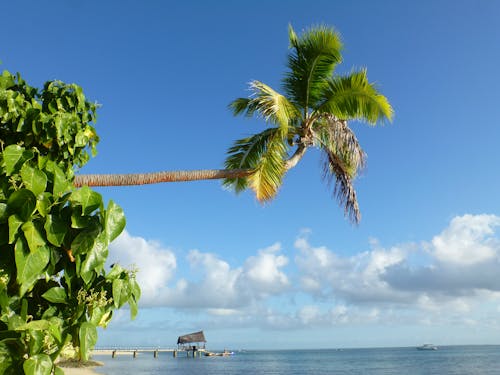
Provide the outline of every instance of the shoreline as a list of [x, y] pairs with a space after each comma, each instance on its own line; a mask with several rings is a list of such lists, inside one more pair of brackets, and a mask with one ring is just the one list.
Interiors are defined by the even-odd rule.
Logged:
[[62, 366], [59, 366], [64, 372], [65, 375], [103, 375], [99, 368], [104, 366], [104, 363], [99, 361], [92, 361], [93, 363], [83, 367], [73, 366], [69, 363], [66, 363], [66, 367], [63, 362]]
[[98, 372], [94, 371], [95, 367], [79, 368], [61, 367], [63, 370], [65, 375], [99, 375], [103, 374]]

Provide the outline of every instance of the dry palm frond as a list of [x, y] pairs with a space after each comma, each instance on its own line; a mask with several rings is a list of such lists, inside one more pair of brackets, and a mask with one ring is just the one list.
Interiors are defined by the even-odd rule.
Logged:
[[323, 114], [316, 124], [315, 133], [315, 144], [324, 151], [323, 177], [329, 185], [334, 185], [333, 189], [333, 193], [338, 202], [344, 207], [345, 214], [351, 218], [354, 222], [359, 222], [360, 218], [360, 213], [355, 190], [354, 191], [353, 181], [358, 172], [364, 167], [366, 157], [355, 135], [348, 126], [347, 121], [341, 120], [330, 114]]

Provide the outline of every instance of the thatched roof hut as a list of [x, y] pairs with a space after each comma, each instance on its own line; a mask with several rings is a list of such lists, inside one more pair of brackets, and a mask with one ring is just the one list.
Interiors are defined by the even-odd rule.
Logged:
[[192, 343], [206, 343], [206, 340], [203, 331], [198, 331], [200, 332], [196, 332], [180, 336], [178, 338], [177, 344], [180, 345]]

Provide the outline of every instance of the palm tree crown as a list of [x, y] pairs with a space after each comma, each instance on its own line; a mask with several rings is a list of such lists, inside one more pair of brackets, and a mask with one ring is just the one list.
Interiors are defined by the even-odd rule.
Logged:
[[323, 178], [333, 184], [333, 193], [352, 221], [359, 222], [360, 214], [353, 181], [365, 162], [365, 155], [348, 124], [348, 120], [359, 120], [372, 125], [392, 119], [393, 111], [386, 97], [380, 94], [372, 83], [368, 82], [366, 69], [358, 70], [344, 76], [333, 75], [335, 67], [341, 62], [342, 43], [338, 34], [333, 28], [321, 26], [308, 29], [299, 37], [289, 25], [290, 52], [288, 56], [287, 71], [282, 82], [283, 95], [260, 81], [250, 82], [251, 97], [238, 98], [229, 105], [234, 115], [258, 116], [264, 119], [269, 126], [262, 132], [236, 141], [229, 150], [225, 165], [226, 169], [252, 170], [250, 174], [234, 178], [226, 178], [223, 183], [232, 187], [238, 192], [250, 188], [254, 190], [259, 201], [268, 201], [276, 195], [286, 171], [295, 166], [308, 148], [315, 147], [321, 150], [324, 159]]

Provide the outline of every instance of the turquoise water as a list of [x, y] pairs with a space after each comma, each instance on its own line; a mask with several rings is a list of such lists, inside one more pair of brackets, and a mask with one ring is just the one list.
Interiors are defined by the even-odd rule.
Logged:
[[450, 346], [440, 348], [436, 351], [419, 351], [414, 348], [387, 348], [365, 349], [256, 351], [238, 352], [232, 357], [173, 358], [171, 353], [162, 353], [155, 359], [151, 353], [141, 353], [135, 359], [130, 356], [117, 356], [114, 360], [108, 356], [95, 356], [94, 359], [105, 362], [105, 366], [96, 369], [99, 373], [109, 375], [157, 375], [161, 374], [178, 375], [230, 375], [253, 374], [286, 375], [322, 374], [377, 375], [411, 375], [415, 374], [466, 375], [500, 374], [500, 346]]

